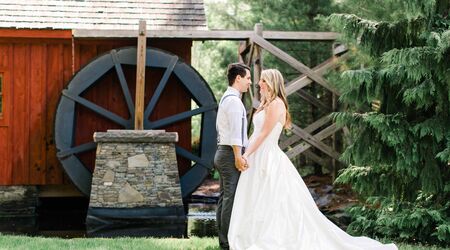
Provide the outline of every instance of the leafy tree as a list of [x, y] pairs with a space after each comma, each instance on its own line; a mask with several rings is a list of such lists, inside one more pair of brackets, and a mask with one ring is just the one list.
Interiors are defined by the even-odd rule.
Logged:
[[[342, 156], [351, 166], [343, 170], [336, 182], [350, 183], [355, 191], [359, 193], [363, 203], [350, 209], [353, 220], [349, 227], [350, 232], [369, 235], [432, 243], [450, 244], [450, 76], [450, 37], [449, 2], [445, 0], [414, 0], [410, 1], [390, 0], [376, 2], [371, 12], [372, 16], [382, 18], [381, 21], [365, 19], [353, 14], [334, 14], [329, 17], [329, 21], [336, 29], [344, 34], [344, 39], [357, 48], [355, 54], [359, 54], [363, 67], [345, 71], [338, 85], [342, 92], [341, 101], [349, 106], [348, 110], [333, 115], [337, 122], [350, 128], [351, 134], [351, 143]], [[383, 14], [381, 10], [396, 6], [396, 11], [389, 15]], [[345, 4], [352, 4], [365, 1], [348, 0]]]
[[[192, 64], [206, 80], [211, 88], [217, 100], [221, 98], [228, 85], [226, 75], [227, 64], [238, 61], [237, 54], [238, 42], [232, 41], [202, 41], [200, 42], [194, 42], [192, 52]], [[241, 29], [241, 24], [235, 18], [231, 21], [229, 17], [229, 13], [233, 13], [239, 5], [238, 1], [233, 0], [229, 3], [221, 1], [206, 0], [205, 4], [208, 23], [208, 27], [210, 30], [217, 29]], [[200, 136], [200, 117], [194, 117], [192, 120], [192, 139], [193, 147], [197, 149]], [[244, 13], [240, 13], [239, 17], [246, 20]]]
[[[304, 1], [282, 0], [277, 1], [261, 0], [251, 0], [244, 2], [236, 0], [219, 1], [215, 0], [206, 0], [205, 4], [209, 29], [248, 30], [253, 30], [255, 23], [262, 23], [265, 30], [298, 31], [315, 31], [324, 30], [323, 24], [316, 22], [314, 18], [320, 15], [330, 15], [335, 8], [332, 0], [312, 0]], [[237, 53], [238, 43], [229, 41], [206, 41], [204, 42], [196, 42], [193, 49], [194, 57], [193, 64], [206, 79], [215, 93], [218, 100], [227, 86], [225, 74], [226, 66], [231, 62], [237, 61]], [[331, 56], [331, 44], [327, 42], [287, 42], [272, 42], [277, 46], [310, 67], [313, 67]], [[290, 95], [289, 101], [294, 122], [303, 128], [325, 114], [325, 112], [314, 107], [296, 95]], [[274, 67], [280, 69], [287, 80], [291, 80], [299, 75], [297, 71], [268, 53], [263, 53], [263, 68], [270, 68]], [[331, 102], [331, 97], [323, 88], [313, 85], [303, 88], [315, 96], [321, 96], [323, 103]], [[299, 159], [295, 159], [296, 165], [301, 166]], [[316, 172], [321, 173], [320, 168], [316, 167]]]

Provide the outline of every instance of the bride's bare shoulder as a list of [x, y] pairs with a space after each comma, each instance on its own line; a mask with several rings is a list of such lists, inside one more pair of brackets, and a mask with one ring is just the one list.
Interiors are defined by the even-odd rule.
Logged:
[[267, 107], [268, 107], [268, 109], [272, 110], [283, 111], [285, 108], [284, 102], [279, 98], [277, 98], [275, 99], [269, 103]]
[[284, 103], [281, 99], [281, 98], [278, 97], [276, 98], [268, 105], [273, 107], [276, 108], [282, 108], [284, 107]]

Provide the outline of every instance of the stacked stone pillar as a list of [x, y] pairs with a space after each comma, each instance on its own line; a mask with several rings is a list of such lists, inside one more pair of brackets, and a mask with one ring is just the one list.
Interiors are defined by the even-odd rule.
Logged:
[[88, 230], [102, 224], [127, 224], [135, 222], [142, 223], [163, 224], [184, 223], [186, 218], [182, 201], [175, 148], [178, 137], [177, 132], [166, 132], [162, 130], [109, 130], [105, 132], [98, 132], [94, 134], [94, 139], [97, 143], [97, 152], [87, 219]]

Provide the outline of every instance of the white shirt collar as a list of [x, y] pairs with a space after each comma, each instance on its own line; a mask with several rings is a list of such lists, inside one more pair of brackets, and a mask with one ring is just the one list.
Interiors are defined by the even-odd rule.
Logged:
[[239, 97], [241, 94], [238, 90], [230, 86], [227, 88], [227, 92], [231, 92], [231, 94], [234, 94]]

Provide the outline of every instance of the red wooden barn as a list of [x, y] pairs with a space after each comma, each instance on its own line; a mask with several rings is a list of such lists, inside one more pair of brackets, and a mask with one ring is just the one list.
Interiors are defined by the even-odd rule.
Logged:
[[[4, 2], [0, 3], [0, 186], [29, 185], [38, 185], [42, 196], [61, 196], [77, 193], [64, 171], [57, 157], [57, 150], [55, 144], [55, 127], [56, 111], [64, 89], [67, 88], [74, 74], [100, 55], [113, 49], [128, 46], [136, 46], [137, 38], [121, 37], [121, 32], [138, 29], [139, 18], [147, 21], [148, 38], [147, 45], [173, 53], [189, 64], [191, 57], [192, 39], [174, 38], [158, 38], [157, 33], [179, 30], [206, 30], [203, 0], [101, 0], [69, 1], [28, 0]], [[114, 70], [110, 70], [103, 76], [96, 80], [97, 84], [85, 90], [81, 97], [126, 119], [130, 118], [126, 102], [123, 96], [119, 78]], [[163, 118], [191, 109], [191, 98], [181, 86], [170, 83], [179, 81], [176, 77], [171, 76], [149, 120]], [[79, 105], [75, 111], [77, 115], [75, 126], [77, 130], [65, 132], [75, 134], [74, 147], [92, 141], [92, 132], [123, 128], [82, 105]], [[187, 150], [191, 150], [191, 127], [190, 118], [164, 127], [167, 131], [179, 131], [179, 146]], [[165, 71], [147, 68], [146, 81], [146, 103], [148, 103]], [[124, 65], [122, 69], [134, 101], [135, 67]], [[91, 169], [94, 165], [95, 149], [78, 153], [77, 156], [86, 167]], [[179, 156], [180, 175], [189, 169], [191, 161]], [[101, 32], [109, 37], [98, 38], [95, 32]]]

